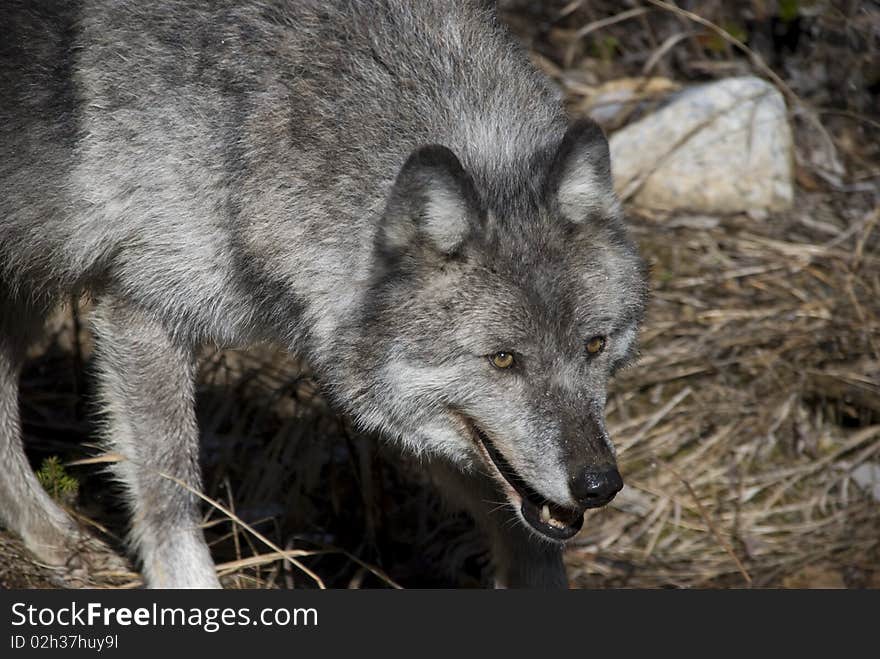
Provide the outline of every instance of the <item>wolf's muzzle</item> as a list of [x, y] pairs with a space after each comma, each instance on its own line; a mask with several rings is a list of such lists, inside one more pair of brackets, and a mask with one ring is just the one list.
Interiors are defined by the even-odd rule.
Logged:
[[[503, 482], [507, 485], [508, 497], [519, 506], [522, 517], [535, 531], [551, 540], [562, 541], [569, 539], [578, 533], [582, 527], [585, 508], [604, 504], [597, 504], [574, 509], [559, 505], [543, 497], [522, 478], [510, 464], [488, 436], [470, 419], [462, 417], [479, 445], [483, 450], [484, 455], [495, 469]], [[595, 497], [592, 502], [598, 501]]]

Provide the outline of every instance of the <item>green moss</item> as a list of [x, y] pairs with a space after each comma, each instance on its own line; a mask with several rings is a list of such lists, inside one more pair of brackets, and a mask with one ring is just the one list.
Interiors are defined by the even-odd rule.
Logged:
[[783, 21], [788, 22], [792, 21], [798, 16], [800, 5], [799, 0], [779, 0], [778, 10], [779, 16]]
[[79, 484], [75, 477], [68, 474], [57, 455], [43, 460], [41, 467], [36, 473], [38, 480], [44, 488], [54, 499], [63, 503], [69, 503], [77, 496]]
[[593, 56], [605, 62], [611, 62], [620, 50], [620, 40], [613, 36], [609, 35], [595, 41], [593, 45], [592, 52]]
[[[729, 46], [727, 40], [720, 35], [713, 33], [706, 38], [704, 43], [708, 50], [714, 53], [724, 53]], [[744, 26], [738, 23], [730, 22], [723, 22], [720, 27], [732, 37], [742, 42], [747, 40], [748, 34]]]

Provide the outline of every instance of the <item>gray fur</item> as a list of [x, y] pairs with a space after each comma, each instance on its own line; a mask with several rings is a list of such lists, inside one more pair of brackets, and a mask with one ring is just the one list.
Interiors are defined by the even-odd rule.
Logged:
[[[23, 338], [64, 295], [88, 290], [99, 302], [95, 321], [109, 447], [126, 458], [117, 471], [133, 506], [132, 534], [150, 586], [217, 586], [192, 495], [161, 473], [198, 488], [197, 433], [192, 406], [193, 350], [204, 341], [236, 347], [270, 340], [306, 356], [334, 400], [363, 427], [380, 431], [471, 483], [454, 487], [489, 533], [509, 585], [561, 585], [565, 579], [558, 547], [533, 537], [513, 511], [486, 513], [487, 487], [496, 501], [506, 487], [480, 453], [462, 419], [477, 422], [524, 481], [541, 496], [562, 506], [574, 506], [568, 480], [586, 465], [613, 466], [614, 456], [602, 420], [607, 378], [631, 355], [645, 300], [645, 275], [611, 189], [607, 144], [596, 126], [582, 121], [570, 127], [556, 95], [483, 1], [318, 0], [244, 2], [96, 0], [64, 3], [5, 0], [0, 12], [0, 252], [0, 458], [0, 521], [22, 534], [38, 555], [60, 561], [66, 549], [57, 540], [72, 523], [38, 488], [23, 456], [14, 400]], [[518, 363], [507, 372], [492, 368], [487, 357], [499, 351], [515, 351]], [[608, 336], [606, 351], [588, 357], [584, 342], [596, 335]]]

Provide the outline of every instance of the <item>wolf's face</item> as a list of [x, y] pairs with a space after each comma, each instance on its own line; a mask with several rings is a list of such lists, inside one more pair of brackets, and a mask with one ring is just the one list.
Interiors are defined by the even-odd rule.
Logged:
[[364, 390], [356, 413], [368, 424], [383, 427], [419, 451], [435, 452], [494, 478], [524, 521], [543, 537], [562, 541], [580, 530], [584, 509], [606, 505], [623, 486], [603, 415], [608, 377], [633, 358], [646, 287], [642, 263], [624, 231], [611, 187], [606, 140], [594, 123], [579, 123], [570, 128], [556, 151], [535, 159], [535, 189], [516, 196], [518, 203], [488, 202], [454, 154], [443, 147], [425, 147], [412, 155], [397, 178], [376, 244], [376, 275], [366, 313], [358, 361], [369, 369], [370, 389]]

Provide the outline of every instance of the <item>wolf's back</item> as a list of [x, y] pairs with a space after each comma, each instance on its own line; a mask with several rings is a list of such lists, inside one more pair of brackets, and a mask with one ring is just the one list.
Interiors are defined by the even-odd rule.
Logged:
[[48, 225], [65, 216], [69, 207], [66, 183], [78, 136], [79, 117], [82, 107], [74, 81], [75, 17], [78, 13], [77, 2], [32, 3], [25, 0], [9, 0], [0, 4], [0, 23], [3, 33], [0, 43], [0, 287], [19, 287], [22, 280], [29, 280], [34, 285], [45, 284], [54, 277], [54, 263], [61, 241], [54, 239]]
[[[11, 1], [2, 3], [0, 24], [11, 27], [0, 48], [0, 186], [0, 281], [46, 293], [63, 291], [105, 275], [137, 276], [171, 296], [172, 278], [204, 279], [215, 294], [248, 260], [269, 258], [283, 246], [315, 277], [314, 264], [362, 258], [391, 181], [408, 153], [419, 144], [440, 143], [456, 152], [487, 198], [504, 206], [509, 195], [529, 186], [531, 156], [559, 139], [566, 125], [557, 99], [483, 2], [378, 0], [244, 2], [95, 0], [68, 3]], [[177, 289], [175, 297], [187, 300], [191, 293]]]

